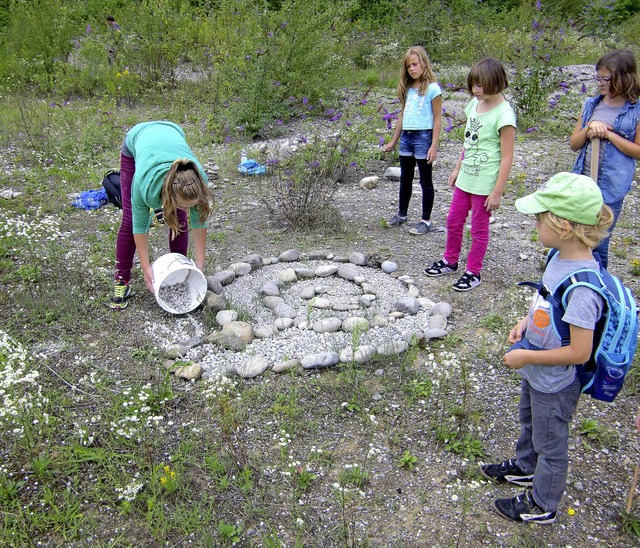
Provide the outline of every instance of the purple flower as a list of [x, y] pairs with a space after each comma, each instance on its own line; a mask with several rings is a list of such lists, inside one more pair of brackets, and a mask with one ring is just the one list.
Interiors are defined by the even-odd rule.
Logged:
[[251, 55], [245, 55], [245, 60], [249, 60], [251, 59]]
[[273, 35], [273, 33], [269, 31], [267, 34], [268, 37], [272, 37]]
[[534, 126], [534, 127], [527, 128], [526, 133], [532, 133], [538, 130], [538, 128]]
[[309, 102], [308, 98], [306, 96], [302, 98], [302, 101], [304, 105], [307, 105]]
[[536, 20], [534, 20], [532, 24], [533, 29], [538, 30], [539, 28], [539, 22]]
[[357, 167], [357, 162], [353, 161], [355, 162], [352, 162], [348, 165], [351, 167]]
[[447, 123], [447, 127], [444, 128], [444, 131], [448, 133], [453, 130], [454, 126], [453, 127], [452, 119], [448, 117], [447, 119], [448, 125]]
[[350, 120], [346, 120], [345, 123], [345, 124], [347, 127], [351, 127], [352, 126], [352, 122]]
[[283, 123], [284, 122], [280, 119], [277, 119], [276, 122], [277, 125], [282, 125]]
[[569, 87], [567, 83], [563, 81], [559, 83], [559, 87], [563, 88], [567, 88]]
[[288, 24], [287, 22], [283, 22], [280, 26], [279, 28], [285, 28]]
[[379, 142], [379, 146], [382, 147], [385, 145], [385, 139], [384, 137], [380, 137]]
[[87, 35], [91, 33], [92, 31], [91, 25], [87, 23], [86, 32]]
[[553, 99], [551, 99], [550, 101], [549, 99], [549, 104], [551, 107], [555, 107], [557, 105], [557, 101]]
[[304, 144], [307, 144], [307, 141], [306, 136], [302, 135], [301, 137], [300, 135], [300, 142]]
[[581, 89], [581, 93], [583, 93], [583, 94], [587, 92], [586, 84], [584, 83], [582, 83]]
[[334, 113], [335, 112], [334, 109], [327, 109], [325, 112], [326, 115], [328, 116], [332, 116]]
[[360, 103], [362, 105], [366, 105], [368, 102], [369, 101], [365, 98], [363, 98]]
[[329, 121], [334, 122], [338, 120], [342, 117], [342, 113], [341, 112], [337, 112], [336, 115], [330, 118]]
[[226, 143], [230, 143], [232, 141], [232, 137], [231, 136], [227, 136], [224, 138], [224, 142]]
[[535, 7], [535, 9], [539, 11], [540, 9], [541, 11], [541, 0], [537, 0]]

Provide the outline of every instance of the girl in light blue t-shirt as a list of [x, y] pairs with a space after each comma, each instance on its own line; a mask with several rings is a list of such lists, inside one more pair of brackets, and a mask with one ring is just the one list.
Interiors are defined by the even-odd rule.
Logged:
[[407, 222], [409, 201], [411, 197], [415, 166], [418, 165], [422, 192], [422, 220], [409, 231], [413, 234], [425, 234], [433, 230], [430, 218], [434, 200], [434, 190], [432, 176], [432, 166], [437, 154], [437, 145], [441, 128], [442, 99], [440, 88], [437, 83], [426, 52], [422, 46], [413, 46], [405, 53], [400, 73], [400, 80], [397, 91], [402, 110], [399, 115], [392, 140], [384, 147], [384, 151], [391, 151], [400, 140], [399, 152], [401, 172], [398, 213], [387, 222], [389, 227], [399, 226]]

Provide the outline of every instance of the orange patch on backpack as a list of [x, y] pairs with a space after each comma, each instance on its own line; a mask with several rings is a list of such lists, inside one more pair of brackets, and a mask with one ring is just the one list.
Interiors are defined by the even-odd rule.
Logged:
[[535, 326], [541, 329], [548, 327], [550, 323], [550, 316], [548, 312], [541, 309], [534, 311], [533, 322]]

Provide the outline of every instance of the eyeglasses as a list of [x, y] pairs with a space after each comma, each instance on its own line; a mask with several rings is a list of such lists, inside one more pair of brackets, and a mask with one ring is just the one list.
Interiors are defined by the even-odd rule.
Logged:
[[598, 83], [603, 82], [601, 83], [608, 84], [611, 82], [612, 78], [610, 76], [609, 78], [599, 77], [598, 75], [594, 75], [593, 77], [595, 82]]

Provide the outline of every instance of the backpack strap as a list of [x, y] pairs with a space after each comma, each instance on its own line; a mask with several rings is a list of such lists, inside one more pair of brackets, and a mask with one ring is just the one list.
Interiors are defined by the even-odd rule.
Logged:
[[[605, 316], [607, 299], [605, 294], [606, 286], [600, 273], [593, 269], [581, 269], [565, 277], [552, 292], [540, 282], [521, 282], [517, 285], [533, 287], [550, 304], [552, 321], [554, 332], [561, 342], [562, 347], [570, 344], [570, 325], [562, 320], [566, 309], [570, 292], [580, 286], [586, 286], [600, 294], [606, 304], [602, 315]], [[547, 258], [547, 266], [558, 253], [558, 249], [552, 248], [549, 252]], [[595, 259], [601, 266], [601, 260], [599, 254], [593, 253]]]

